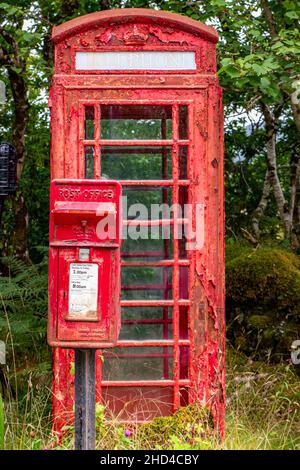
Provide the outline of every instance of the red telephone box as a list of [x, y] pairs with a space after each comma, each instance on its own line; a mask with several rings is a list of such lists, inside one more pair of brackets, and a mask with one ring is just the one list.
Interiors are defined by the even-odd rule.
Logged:
[[[126, 421], [141, 422], [157, 416], [170, 414], [179, 407], [197, 401], [210, 406], [221, 434], [224, 427], [225, 391], [224, 253], [223, 124], [221, 93], [216, 74], [216, 52], [217, 34], [213, 28], [177, 14], [143, 9], [121, 9], [95, 13], [78, 18], [54, 28], [52, 37], [55, 47], [55, 69], [50, 96], [52, 141], [51, 150], [51, 178], [94, 179], [111, 179], [120, 181], [127, 208], [123, 207], [123, 230], [131, 234], [122, 242], [121, 263], [122, 276], [121, 317], [122, 325], [117, 346], [97, 355], [97, 399], [106, 405], [107, 411]], [[53, 410], [55, 429], [59, 431], [72, 415], [73, 399], [73, 378], [71, 374], [72, 351], [58, 348], [54, 351]], [[195, 241], [176, 235], [188, 222], [191, 226]], [[138, 223], [141, 231], [159, 229], [159, 234], [152, 237], [138, 236], [136, 228]], [[138, 203], [147, 210], [138, 218], [133, 215]], [[151, 212], [153, 206], [162, 205], [162, 209], [156, 218]], [[161, 236], [166, 225], [171, 227], [171, 237]], [[188, 216], [181, 210], [185, 205], [190, 208]], [[168, 211], [170, 204], [176, 208]]]

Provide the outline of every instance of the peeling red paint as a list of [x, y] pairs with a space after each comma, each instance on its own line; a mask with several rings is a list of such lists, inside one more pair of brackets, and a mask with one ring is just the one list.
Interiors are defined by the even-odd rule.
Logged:
[[[157, 380], [131, 382], [110, 380], [102, 377], [102, 362], [98, 356], [97, 373], [97, 399], [111, 407], [127, 400], [136, 402], [128, 409], [151, 408], [148, 419], [156, 415], [151, 404], [157, 396], [156, 414], [166, 414], [185, 404], [198, 401], [211, 407], [220, 434], [224, 436], [225, 392], [225, 324], [224, 301], [224, 215], [222, 94], [216, 75], [216, 32], [211, 28], [179, 15], [143, 9], [124, 9], [97, 13], [76, 19], [54, 28], [53, 39], [55, 46], [55, 74], [53, 78], [51, 94], [51, 178], [84, 178], [83, 148], [86, 144], [83, 133], [83, 114], [85, 105], [92, 104], [95, 108], [95, 162], [94, 173], [96, 178], [101, 177], [101, 143], [99, 125], [102, 104], [155, 104], [167, 103], [172, 106], [173, 140], [173, 163], [172, 181], [168, 183], [163, 176], [160, 181], [121, 181], [122, 185], [163, 187], [167, 182], [173, 189], [173, 203], [179, 200], [179, 187], [188, 187], [188, 199], [195, 209], [197, 203], [204, 205], [204, 245], [199, 249], [187, 252], [186, 259], [182, 259], [179, 243], [174, 242], [172, 259], [163, 259], [161, 263], [169, 263], [173, 268], [173, 298], [160, 301], [122, 300], [121, 307], [150, 306], [160, 308], [173, 307], [173, 337], [160, 340], [139, 341], [119, 340], [119, 347], [160, 347], [173, 353], [173, 376]], [[169, 71], [165, 70], [79, 71], [75, 69], [75, 51], [141, 51], [195, 51], [196, 70]], [[73, 379], [69, 372], [73, 355], [72, 351], [59, 349], [54, 352], [53, 411], [55, 430], [59, 432], [72, 417], [73, 395]], [[189, 111], [189, 128], [187, 140], [180, 142], [177, 131], [179, 119], [178, 110], [181, 105], [187, 106]], [[188, 146], [188, 173], [184, 181], [179, 180], [178, 151], [180, 145]], [[187, 270], [189, 279], [181, 280], [179, 274], [180, 262]], [[115, 399], [108, 404], [105, 393], [115, 391]], [[124, 267], [133, 261], [125, 257], [122, 262]], [[133, 410], [131, 420], [139, 419]], [[183, 289], [187, 291], [185, 298], [180, 297]]]

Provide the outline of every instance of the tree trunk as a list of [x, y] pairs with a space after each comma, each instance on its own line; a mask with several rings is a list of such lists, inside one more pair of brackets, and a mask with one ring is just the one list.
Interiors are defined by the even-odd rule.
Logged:
[[276, 141], [276, 126], [275, 117], [269, 106], [262, 104], [262, 110], [265, 120], [265, 124], [267, 141], [266, 145], [267, 155], [267, 165], [269, 177], [280, 218], [283, 224], [285, 238], [289, 240], [291, 235], [291, 217], [288, 204], [285, 198], [278, 175], [277, 168]]
[[[25, 136], [26, 128], [29, 116], [29, 107], [27, 95], [27, 88], [23, 72], [25, 75], [25, 65], [22, 73], [17, 73], [10, 69], [9, 72], [9, 77], [14, 101], [15, 113], [13, 127], [13, 143], [16, 149], [17, 163], [17, 181], [20, 182], [21, 177], [24, 165], [25, 155]], [[14, 232], [12, 240], [12, 244], [13, 254], [22, 258], [23, 259], [28, 260], [28, 247], [27, 243], [28, 227], [28, 214], [25, 202], [23, 197], [18, 191], [17, 194], [14, 198], [13, 205], [15, 217], [14, 222]]]
[[257, 207], [253, 213], [252, 218], [252, 222], [253, 232], [255, 236], [255, 237], [258, 241], [260, 237], [260, 221], [266, 209], [271, 190], [271, 186], [269, 174], [268, 170], [267, 169], [265, 176], [262, 194], [261, 198]]
[[[27, 94], [26, 73], [26, 63], [21, 57], [19, 46], [15, 38], [3, 28], [1, 26], [0, 33], [7, 46], [0, 45], [0, 64], [6, 67], [12, 93], [14, 106], [14, 117], [12, 125], [12, 142], [16, 149], [17, 167], [17, 182], [19, 183], [23, 171], [25, 151], [25, 136], [26, 128], [29, 116], [29, 106]], [[28, 260], [27, 238], [28, 220], [28, 216], [24, 198], [17, 192], [16, 196], [12, 197], [13, 203], [14, 219], [13, 234], [10, 243], [9, 251], [25, 260]]]
[[300, 158], [298, 155], [298, 161], [294, 187], [292, 189], [294, 196], [294, 203], [291, 207], [292, 224], [291, 237], [291, 244], [293, 249], [299, 248], [300, 244], [300, 163]]
[[[300, 245], [300, 155], [294, 155], [291, 165], [291, 203], [290, 208], [292, 219], [292, 229], [291, 238], [292, 248], [297, 249]], [[295, 125], [300, 134], [300, 100], [296, 91], [291, 94], [291, 104]]]

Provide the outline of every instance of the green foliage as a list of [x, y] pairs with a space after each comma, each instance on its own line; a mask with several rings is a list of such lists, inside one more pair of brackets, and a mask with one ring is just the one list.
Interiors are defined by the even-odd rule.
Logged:
[[[291, 366], [279, 364], [272, 365], [250, 360], [242, 354], [228, 347], [227, 352], [227, 411], [225, 440], [221, 443], [213, 430], [210, 412], [197, 404], [179, 409], [173, 416], [157, 418], [140, 426], [123, 424], [118, 421], [118, 417], [107, 416], [107, 411], [103, 405], [97, 403], [96, 410], [97, 449], [111, 450], [160, 449], [166, 450], [247, 449], [265, 450], [270, 449], [300, 449], [299, 431], [300, 419], [300, 383]], [[65, 430], [65, 439], [58, 446], [57, 439], [51, 432], [51, 386], [49, 369], [42, 371], [38, 361], [30, 368], [24, 367], [22, 379], [18, 374], [18, 381], [24, 381], [26, 393], [18, 397], [19, 407], [15, 398], [11, 395], [4, 401], [5, 449], [25, 449], [29, 450], [52, 449], [74, 449], [74, 426], [68, 426]]]
[[50, 167], [49, 156], [49, 146], [50, 140], [48, 115], [40, 116], [41, 108], [40, 108], [31, 111], [33, 121], [39, 121], [34, 127], [28, 130], [27, 141], [27, 152], [31, 157], [26, 159], [20, 184], [20, 189], [24, 197], [26, 206], [29, 214], [29, 221], [28, 240], [30, 257], [33, 262], [38, 263], [42, 261], [43, 257], [43, 253], [39, 247], [48, 246], [49, 208]]
[[244, 255], [252, 253], [252, 248], [249, 244], [249, 243], [244, 240], [239, 240], [238, 242], [230, 238], [226, 240], [226, 263], [230, 262], [241, 255]]
[[[168, 445], [168, 449], [171, 450], [213, 450], [213, 445], [212, 441], [206, 440], [199, 437], [196, 437], [191, 441], [192, 443], [187, 442], [186, 437], [182, 440], [173, 434], [170, 438], [170, 445]], [[166, 449], [165, 448], [165, 447], [161, 447], [160, 450]]]
[[1, 339], [6, 340], [8, 356], [10, 358], [13, 351], [18, 353], [17, 360], [22, 362], [24, 355], [30, 358], [33, 354], [37, 360], [43, 348], [46, 340], [47, 296], [47, 284], [48, 280], [46, 259], [39, 264], [28, 266], [23, 262], [16, 258], [8, 258], [1, 261], [8, 271], [8, 275], [0, 277], [0, 329]]
[[278, 360], [290, 357], [290, 349], [292, 342], [298, 338], [300, 333], [300, 260], [295, 254], [277, 247], [260, 247], [252, 250], [249, 246], [238, 245], [229, 247], [228, 257], [226, 265], [227, 313], [228, 321], [228, 335], [234, 345], [243, 351], [256, 356]]
[[213, 423], [211, 415], [208, 409], [203, 408], [200, 404], [196, 403], [179, 409], [171, 416], [156, 418], [149, 422], [142, 425], [138, 428], [136, 437], [140, 444], [140, 448], [164, 449], [171, 449], [175, 450], [186, 449], [200, 449], [211, 448], [212, 442], [208, 440], [213, 438], [214, 433], [213, 428]]
[[[27, 390], [25, 395], [19, 398], [19, 405], [23, 405], [26, 401], [26, 406], [18, 406], [15, 400], [11, 395], [5, 402], [4, 414], [5, 435], [4, 450], [42, 450], [46, 448], [51, 448], [58, 443], [55, 436], [52, 436], [51, 430], [52, 426], [51, 413], [51, 376], [48, 370], [43, 376], [39, 372], [36, 378], [31, 372], [27, 372], [25, 381], [27, 385]], [[36, 363], [35, 369], [39, 370], [39, 365]]]
[[[180, 409], [170, 416], [156, 418], [146, 423], [139, 425], [133, 423], [129, 425], [121, 424], [116, 417], [111, 416], [109, 420], [107, 418], [107, 411], [103, 405], [99, 404], [96, 405], [96, 416], [97, 448], [104, 450], [154, 449], [187, 450], [197, 449], [201, 450], [213, 448], [213, 444], [216, 434], [213, 425], [212, 417], [209, 410], [196, 403]], [[66, 430], [67, 434], [61, 448], [68, 447], [72, 443], [74, 430], [74, 426], [68, 426]]]
[[292, 366], [282, 364], [272, 365], [261, 362], [250, 360], [242, 354], [233, 349], [227, 348], [227, 411], [225, 440], [222, 447], [229, 450], [252, 450], [283, 449], [296, 450], [300, 449], [299, 429], [300, 423], [300, 381]]
[[[211, 427], [210, 413], [196, 404], [181, 409], [171, 417], [158, 418], [139, 426], [130, 426], [120, 423], [117, 418], [107, 417], [107, 411], [100, 403], [96, 408], [97, 438], [97, 450], [120, 450], [150, 449], [191, 450], [222, 449], [229, 450], [244, 449], [261, 450], [274, 449], [287, 450], [300, 449], [299, 431], [300, 419], [300, 384], [299, 379], [290, 366], [280, 364], [272, 365], [250, 360], [244, 355], [228, 347], [227, 352], [227, 411], [225, 440], [221, 443]], [[47, 404], [51, 399], [51, 393], [46, 387], [38, 389], [33, 385], [32, 396], [25, 419], [18, 422], [7, 403], [6, 410], [6, 437], [5, 448], [20, 448], [20, 436], [23, 427], [22, 448], [27, 449], [53, 448], [58, 449], [74, 449], [74, 426], [67, 426], [65, 439], [58, 445], [55, 437], [51, 435], [51, 420]]]
[[[24, 197], [29, 214], [29, 247], [31, 259], [40, 264], [28, 266], [15, 259], [4, 260], [6, 275], [0, 277], [0, 335], [7, 340], [9, 363], [15, 353], [15, 371], [7, 370], [9, 381], [14, 372], [20, 393], [16, 399], [11, 395], [5, 411], [5, 423], [9, 442], [6, 447], [38, 449], [51, 445], [54, 441], [50, 436], [49, 351], [45, 344], [47, 297], [47, 273], [43, 253], [36, 247], [46, 245], [48, 240], [49, 131], [49, 115], [46, 102], [52, 69], [52, 52], [49, 38], [51, 26], [86, 13], [109, 7], [149, 7], [177, 12], [201, 21], [207, 21], [218, 29], [220, 40], [218, 47], [219, 75], [224, 91], [226, 124], [226, 194], [227, 226], [231, 236], [238, 237], [240, 227], [250, 227], [252, 213], [259, 202], [266, 169], [265, 154], [266, 135], [260, 112], [261, 103], [266, 103], [280, 113], [277, 122], [277, 159], [279, 175], [285, 197], [290, 198], [291, 160], [298, 151], [298, 136], [289, 103], [290, 93], [299, 86], [299, 7], [296, 1], [268, 2], [277, 28], [273, 35], [259, 0], [152, 1], [134, 0], [102, 2], [95, 0], [44, 1], [28, 2], [17, 0], [0, 3], [0, 12], [5, 20], [5, 29], [17, 39], [21, 58], [26, 61], [25, 69], [11, 65], [1, 68], [1, 78], [8, 84], [8, 72], [24, 73], [30, 105], [30, 114], [26, 132], [26, 158], [19, 190]], [[235, 346], [257, 358], [278, 359], [289, 357], [289, 349], [292, 339], [299, 338], [299, 259], [282, 248], [259, 248], [255, 250], [245, 244], [230, 243], [228, 248], [227, 278], [229, 338]], [[299, 410], [299, 383], [289, 368], [278, 366], [271, 368], [259, 363], [250, 363], [241, 355], [229, 352], [227, 437], [223, 448], [297, 448], [294, 427], [300, 423], [294, 416]], [[160, 418], [142, 426], [130, 439], [124, 435], [125, 427], [116, 422], [107, 425], [103, 407], [97, 407], [99, 448], [145, 448], [157, 446], [163, 448], [182, 449], [219, 447], [219, 443], [207, 441], [201, 421], [194, 422], [194, 408], [188, 418], [181, 409], [174, 417]], [[139, 166], [133, 159], [124, 161], [118, 157], [113, 170], [124, 178], [139, 178], [161, 171], [158, 161], [152, 166], [153, 156], [139, 155]], [[276, 207], [271, 197], [262, 225], [263, 236], [275, 240], [283, 236]], [[8, 102], [1, 109], [1, 139], [11, 139], [13, 112], [12, 91], [7, 86]], [[9, 245], [12, 239], [14, 214], [11, 201], [7, 201], [4, 217], [5, 230], [0, 238]], [[156, 280], [155, 270], [147, 268], [140, 272], [133, 270], [126, 280], [132, 284], [137, 280]], [[160, 203], [160, 197], [153, 198], [150, 191], [135, 202]], [[11, 52], [10, 46], [1, 35], [0, 42]], [[139, 330], [136, 337], [146, 336], [146, 332]], [[2, 437], [0, 402], [0, 442]], [[141, 248], [138, 241], [133, 241], [136, 249]], [[103, 161], [103, 171], [110, 175]], [[150, 336], [155, 332], [148, 328], [147, 332]], [[153, 313], [144, 311], [144, 318]], [[254, 110], [254, 119], [249, 113]], [[141, 133], [147, 133], [147, 127]]]
[[[292, 5], [288, 2], [283, 2], [280, 8], [270, 5], [276, 32], [271, 30], [263, 10], [259, 2], [243, 3], [244, 11], [240, 2], [234, 2], [226, 1], [224, 5], [223, 13], [226, 13], [226, 21], [219, 12], [219, 16], [226, 41], [224, 49], [224, 53], [221, 63], [220, 76], [225, 85], [231, 83], [230, 87], [245, 92], [248, 97], [250, 91], [254, 94], [261, 93], [265, 101], [271, 103], [281, 100], [283, 90], [287, 93], [292, 91], [294, 76], [291, 72], [299, 70], [299, 61], [300, 51], [298, 37], [297, 17], [299, 12], [295, 11], [296, 5]], [[229, 41], [230, 35], [238, 39], [240, 49], [236, 50], [236, 44]]]
[[[238, 236], [240, 227], [248, 227], [250, 218], [258, 203], [261, 196], [261, 189], [264, 181], [266, 169], [266, 163], [264, 157], [264, 131], [258, 126], [247, 124], [246, 118], [238, 115], [236, 119], [228, 123], [225, 136], [225, 182], [226, 190], [225, 194], [226, 210], [226, 224], [228, 231]], [[272, 224], [268, 224], [266, 232], [269, 237], [271, 228], [275, 226], [273, 219]], [[270, 204], [270, 214], [274, 213], [274, 205]]]
[[[92, 0], [47, 1], [29, 2], [19, 0], [15, 2], [0, 2], [0, 11], [6, 19], [5, 27], [18, 41], [22, 57], [26, 60], [26, 80], [30, 105], [30, 115], [26, 133], [26, 157], [20, 189], [29, 213], [29, 250], [32, 261], [40, 261], [36, 247], [47, 243], [48, 229], [49, 145], [49, 115], [46, 102], [52, 70], [52, 54], [50, 40], [51, 27], [77, 16], [107, 8], [132, 8], [156, 8], [180, 13], [215, 26], [220, 36], [218, 47], [219, 75], [224, 91], [225, 114], [226, 120], [225, 132], [226, 182], [226, 209], [228, 230], [239, 236], [240, 227], [251, 229], [251, 216], [260, 199], [266, 167], [265, 156], [266, 135], [260, 115], [262, 103], [266, 103], [273, 108], [282, 107], [281, 116], [277, 123], [278, 135], [277, 156], [280, 179], [285, 197], [290, 198], [290, 185], [291, 159], [298, 153], [297, 146], [299, 141], [290, 107], [289, 96], [299, 85], [299, 57], [300, 53], [298, 37], [299, 9], [297, 2], [287, 0], [280, 2], [268, 1], [274, 21], [276, 32], [272, 32], [259, 0], [251, 1], [218, 0], [188, 1], [170, 0], [166, 2], [159, 0], [114, 0], [100, 2]], [[138, 156], [139, 166], [134, 158], [114, 159], [113, 171], [138, 179], [144, 169], [146, 177], [154, 168], [160, 173], [158, 160], [150, 167], [150, 158]], [[277, 239], [283, 236], [276, 205], [271, 197], [262, 225], [262, 236]], [[7, 84], [8, 102], [2, 109], [1, 138], [11, 138], [13, 113], [12, 95], [7, 77], [8, 67], [1, 67], [1, 76]], [[11, 204], [6, 204], [4, 220], [5, 229], [4, 238], [11, 240], [13, 233], [13, 214], [9, 214]], [[110, 176], [108, 165], [103, 161], [102, 171]], [[2, 43], [9, 47], [4, 39], [0, 38]], [[249, 113], [254, 110], [254, 118]], [[147, 132], [143, 127], [142, 133]]]

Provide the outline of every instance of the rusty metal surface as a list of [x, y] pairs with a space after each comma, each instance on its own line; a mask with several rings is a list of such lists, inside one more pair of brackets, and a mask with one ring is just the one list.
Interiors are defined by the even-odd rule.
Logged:
[[[162, 377], [145, 378], [141, 376], [122, 379], [107, 376], [106, 368], [111, 359], [100, 360], [101, 352], [97, 352], [96, 375], [96, 398], [125, 420], [141, 421], [152, 418], [155, 414], [167, 414], [179, 407], [198, 400], [211, 408], [220, 434], [224, 435], [225, 393], [225, 324], [224, 301], [224, 196], [223, 173], [223, 121], [221, 92], [216, 75], [216, 56], [215, 45], [217, 35], [199, 23], [176, 15], [177, 21], [170, 13], [127, 10], [125, 11], [99, 13], [76, 19], [55, 29], [55, 70], [49, 102], [51, 109], [51, 178], [85, 178], [84, 150], [89, 144], [95, 148], [94, 177], [101, 178], [102, 144], [108, 145], [116, 142], [101, 140], [100, 123], [101, 106], [111, 104], [128, 106], [132, 104], [172, 106], [172, 138], [159, 141], [119, 141], [118, 145], [172, 147], [172, 176], [168, 180], [165, 173], [157, 180], [120, 180], [123, 190], [134, 188], [171, 188], [173, 202], [180, 202], [182, 188], [188, 188], [188, 202], [194, 207], [198, 204], [204, 205], [204, 242], [201, 248], [183, 253], [181, 244], [175, 239], [172, 252], [165, 246], [162, 254], [156, 250], [136, 252], [136, 257], [130, 252], [122, 252], [122, 270], [132, 266], [166, 266], [173, 269], [172, 282], [173, 298], [167, 298], [168, 284], [163, 284], [164, 297], [158, 300], [142, 299], [121, 299], [122, 310], [139, 308], [162, 309], [163, 338], [157, 339], [120, 339], [114, 353], [114, 363], [127, 360], [124, 356], [130, 350], [132, 363], [144, 354], [139, 348], [147, 348], [147, 355], [162, 354], [163, 368]], [[75, 51], [106, 51], [110, 50], [193, 50], [196, 54], [197, 69], [193, 71], [131, 71], [127, 73], [114, 71], [76, 71], [74, 65]], [[71, 351], [59, 349], [54, 352], [53, 410], [55, 430], [59, 432], [73, 417], [72, 406], [74, 393], [70, 365], [74, 359]], [[84, 108], [93, 105], [95, 112], [95, 134], [93, 140], [86, 140], [84, 133]], [[178, 139], [178, 108], [187, 105], [189, 129], [187, 138]], [[178, 165], [178, 150], [182, 145], [188, 148], [188, 174], [181, 180]], [[130, 412], [126, 414], [123, 409], [127, 399]], [[57, 281], [53, 278], [49, 280], [54, 290]], [[172, 337], [168, 336], [168, 325], [172, 327]], [[182, 267], [187, 271], [183, 277], [179, 274]], [[168, 308], [173, 310], [172, 318], [168, 318]], [[117, 355], [125, 348], [123, 359]], [[128, 325], [128, 319], [124, 318], [122, 325]]]

